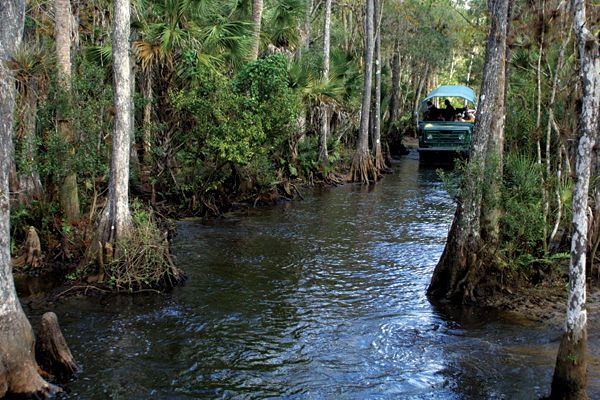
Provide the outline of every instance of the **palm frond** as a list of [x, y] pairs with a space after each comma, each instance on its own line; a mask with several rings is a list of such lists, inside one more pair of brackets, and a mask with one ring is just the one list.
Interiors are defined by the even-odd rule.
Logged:
[[85, 49], [85, 53], [87, 58], [91, 61], [104, 66], [110, 65], [112, 62], [112, 44], [109, 42], [105, 44], [100, 46], [91, 46]]

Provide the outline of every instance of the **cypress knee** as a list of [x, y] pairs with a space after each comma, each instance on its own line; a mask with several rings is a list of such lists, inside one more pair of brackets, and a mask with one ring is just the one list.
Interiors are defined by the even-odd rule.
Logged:
[[44, 371], [49, 373], [59, 380], [64, 381], [79, 371], [79, 367], [76, 363], [60, 329], [56, 314], [52, 312], [47, 312], [42, 316], [41, 325], [36, 343], [36, 358], [40, 366]]

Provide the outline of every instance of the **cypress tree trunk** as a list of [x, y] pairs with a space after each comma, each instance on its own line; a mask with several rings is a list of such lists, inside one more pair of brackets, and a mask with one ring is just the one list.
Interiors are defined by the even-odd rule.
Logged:
[[20, 93], [18, 106], [21, 123], [21, 128], [17, 133], [17, 138], [20, 138], [23, 144], [21, 154], [22, 160], [27, 160], [24, 171], [19, 171], [19, 186], [20, 190], [18, 198], [21, 203], [27, 202], [30, 199], [40, 199], [43, 191], [41, 180], [37, 168], [37, 164], [35, 154], [35, 137], [38, 102], [37, 98], [38, 94], [38, 84], [37, 77], [31, 77], [23, 84], [24, 89]]
[[253, 31], [253, 37], [252, 46], [249, 58], [252, 62], [258, 58], [260, 43], [261, 26], [263, 7], [263, 0], [253, 0], [252, 7], [252, 17], [254, 26]]
[[350, 172], [350, 179], [355, 182], [360, 182], [368, 184], [370, 179], [376, 180], [376, 173], [368, 147], [370, 110], [373, 68], [374, 40], [374, 5], [373, 0], [366, 0], [365, 9], [365, 38], [364, 61], [365, 68], [359, 134], [356, 150], [353, 159]]
[[394, 46], [394, 50], [392, 62], [391, 73], [392, 86], [391, 91], [391, 96], [389, 106], [389, 113], [388, 126], [387, 130], [390, 135], [393, 131], [393, 125], [398, 118], [398, 114], [400, 107], [400, 95], [401, 73], [401, 66], [400, 45], [398, 40], [396, 40]]
[[0, 72], [0, 398], [10, 394], [26, 396], [45, 396], [56, 391], [56, 387], [45, 382], [37, 372], [38, 367], [34, 357], [34, 338], [32, 328], [23, 311], [17, 296], [13, 280], [10, 253], [10, 236], [9, 175], [11, 157], [13, 118], [13, 111], [15, 103], [15, 86], [12, 74], [7, 68], [5, 64], [21, 42], [25, 9], [25, 0], [3, 0], [0, 4]]
[[[329, 164], [327, 142], [329, 134], [329, 106], [325, 103], [320, 104], [321, 127], [320, 125], [319, 146], [318, 160], [322, 170]], [[326, 84], [329, 80], [330, 66], [330, 41], [331, 19], [331, 12], [332, 0], [325, 0], [324, 20], [323, 61], [323, 80]]]
[[[415, 94], [413, 112], [413, 122], [419, 110], [421, 102], [421, 98], [423, 90], [430, 73], [430, 68], [429, 64], [426, 64], [424, 70], [423, 74], [418, 80], [417, 90]], [[416, 128], [414, 131], [416, 136]], [[415, 124], [416, 126], [416, 121]]]
[[381, 20], [383, 0], [374, 0], [374, 14], [377, 19], [377, 27], [375, 35], [375, 46], [374, 50], [375, 56], [375, 86], [373, 118], [373, 149], [374, 165], [377, 172], [386, 167], [382, 152], [381, 139]]
[[[58, 130], [63, 139], [70, 148], [69, 152], [72, 157], [75, 151], [73, 147], [75, 139], [73, 128], [68, 115], [71, 102], [71, 30], [72, 32], [71, 24], [72, 18], [70, 0], [55, 0], [55, 36], [58, 71], [58, 84], [60, 95], [63, 99], [62, 106], [68, 109], [59, 110], [57, 120]], [[61, 208], [67, 221], [72, 222], [79, 219], [80, 215], [80, 211], [77, 182], [77, 175], [67, 166], [66, 176], [61, 186], [60, 195]]]
[[311, 34], [312, 22], [312, 14], [313, 10], [314, 0], [307, 0], [306, 5], [304, 22], [303, 37], [303, 43], [301, 47], [300, 45], [299, 52], [299, 56], [301, 57], [303, 48], [304, 49], [308, 50], [310, 47]]
[[[490, 26], [488, 34], [484, 72], [478, 107], [478, 114], [474, 129], [469, 163], [462, 180], [462, 192], [444, 251], [434, 271], [428, 293], [436, 298], [445, 298], [459, 302], [474, 302], [476, 298], [475, 292], [482, 279], [488, 279], [488, 283], [493, 287], [495, 274], [489, 272], [494, 266], [494, 253], [497, 245], [498, 219], [497, 199], [500, 191], [502, 164], [502, 150], [504, 138], [505, 107], [504, 100], [506, 43], [509, 0], [492, 0], [488, 4]], [[484, 177], [491, 177], [488, 181], [484, 181]]]
[[154, 99], [153, 88], [153, 67], [150, 64], [143, 69], [142, 80], [142, 91], [145, 99], [145, 103], [143, 111], [143, 139], [142, 160], [145, 170], [148, 170], [150, 165], [150, 160], [152, 137], [152, 132], [151, 128], [152, 124], [152, 107]]
[[572, 219], [573, 234], [571, 244], [571, 255], [569, 273], [569, 286], [565, 329], [559, 348], [552, 384], [551, 399], [587, 399], [586, 386], [587, 382], [587, 363], [586, 359], [587, 337], [586, 288], [586, 255], [588, 244], [588, 199], [592, 158], [592, 149], [599, 133], [600, 87], [600, 59], [599, 40], [588, 30], [586, 18], [586, 4], [584, 0], [573, 0], [574, 24], [580, 64], [580, 76], [583, 92], [581, 112], [579, 122], [580, 137], [576, 161], [576, 173], [577, 179], [573, 194]]
[[112, 140], [111, 175], [110, 173], [108, 203], [99, 226], [99, 241], [104, 244], [117, 242], [127, 236], [131, 227], [131, 219], [128, 196], [129, 184], [130, 136], [131, 128], [131, 76], [129, 51], [130, 43], [130, 7], [129, 0], [114, 0], [112, 48], [113, 56], [113, 93], [115, 113]]

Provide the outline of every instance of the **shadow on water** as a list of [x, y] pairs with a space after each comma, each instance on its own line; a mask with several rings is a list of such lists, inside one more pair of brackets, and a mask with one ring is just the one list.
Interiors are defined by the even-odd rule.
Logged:
[[[84, 365], [82, 376], [69, 386], [70, 397], [80, 399], [304, 398], [385, 399], [531, 399], [547, 393], [558, 342], [558, 332], [486, 310], [432, 305], [424, 294], [432, 272], [442, 250], [455, 207], [438, 180], [435, 169], [420, 167], [417, 159], [409, 157], [395, 164], [396, 174], [367, 189], [353, 185], [321, 190], [298, 201], [270, 209], [254, 210], [208, 223], [180, 221], [174, 247], [178, 265], [190, 275], [187, 285], [166, 295], [72, 299], [50, 306], [60, 317], [64, 333], [76, 358]], [[592, 386], [591, 395], [600, 395], [597, 384]], [[42, 311], [29, 310], [35, 320]]]

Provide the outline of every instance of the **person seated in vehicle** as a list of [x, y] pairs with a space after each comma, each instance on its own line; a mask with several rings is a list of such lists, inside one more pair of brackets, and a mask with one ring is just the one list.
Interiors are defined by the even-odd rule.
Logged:
[[427, 101], [427, 104], [426, 102], [427, 107], [425, 111], [424, 110], [423, 118], [425, 121], [429, 121], [438, 120], [440, 115], [441, 110], [436, 107], [431, 101]]
[[455, 111], [455, 120], [459, 122], [465, 122], [466, 116], [466, 107], [462, 107], [464, 108], [456, 108]]
[[454, 107], [453, 107], [448, 99], [444, 101], [446, 108], [442, 110], [442, 115], [445, 121], [452, 121], [454, 120], [456, 115], [456, 111]]

